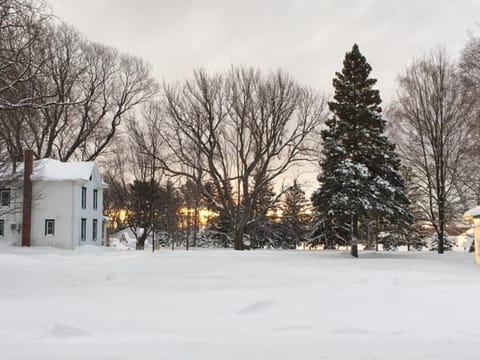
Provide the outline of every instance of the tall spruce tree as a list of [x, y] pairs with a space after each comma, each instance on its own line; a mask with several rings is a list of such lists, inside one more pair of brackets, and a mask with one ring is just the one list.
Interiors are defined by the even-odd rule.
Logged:
[[282, 207], [283, 213], [281, 221], [282, 224], [291, 248], [296, 248], [299, 242], [305, 242], [310, 220], [310, 216], [306, 212], [308, 204], [305, 193], [295, 179], [293, 185], [288, 188], [284, 194]]
[[350, 52], [346, 53], [341, 72], [337, 72], [332, 82], [335, 89], [334, 101], [329, 102], [329, 108], [333, 115], [326, 123], [327, 128], [322, 131], [323, 149], [320, 164], [322, 170], [318, 177], [321, 186], [312, 196], [312, 202], [318, 212], [317, 221], [334, 223], [339, 227], [351, 223], [351, 247], [352, 255], [358, 258], [359, 220], [375, 216], [405, 227], [411, 222], [408, 206], [409, 202], [405, 194], [403, 182], [399, 172], [400, 162], [394, 147], [384, 134], [386, 121], [382, 118], [381, 99], [378, 90], [372, 88], [377, 80], [369, 77], [372, 68], [355, 44]]
[[278, 236], [278, 232], [274, 225], [276, 219], [273, 219], [272, 216], [266, 216], [270, 212], [275, 213], [278, 204], [278, 200], [272, 184], [268, 182], [259, 188], [259, 193], [253, 205], [253, 210], [256, 221], [249, 226], [247, 232], [250, 237], [251, 247], [256, 248], [272, 247], [274, 248], [282, 246], [282, 236]]

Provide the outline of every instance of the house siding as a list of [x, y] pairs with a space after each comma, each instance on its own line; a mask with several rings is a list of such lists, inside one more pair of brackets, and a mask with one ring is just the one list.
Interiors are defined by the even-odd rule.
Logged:
[[19, 188], [14, 184], [10, 184], [10, 206], [6, 207], [0, 207], [0, 219], [4, 220], [4, 236], [0, 237], [0, 241], [10, 244], [21, 244], [21, 231], [22, 221], [21, 206], [22, 202], [21, 200], [23, 193], [17, 189]]
[[[31, 236], [32, 246], [50, 246], [71, 249], [73, 248], [71, 240], [72, 214], [71, 192], [72, 190], [71, 182], [65, 181], [50, 182], [38, 181], [33, 183], [33, 193], [38, 197], [33, 199], [32, 210], [32, 227]], [[55, 235], [45, 235], [45, 220], [50, 219], [55, 220]]]
[[[93, 240], [92, 226], [93, 228], [93, 219], [97, 219], [99, 224], [102, 224], [103, 214], [103, 194], [101, 177], [96, 168], [95, 167], [92, 176], [92, 180], [86, 183], [75, 183], [74, 188], [74, 200], [72, 213], [74, 214], [73, 233], [73, 241], [76, 246], [87, 244], [91, 244], [102, 245], [101, 228], [97, 226], [97, 241]], [[86, 218], [86, 237], [85, 241], [81, 241], [81, 219]], [[93, 207], [93, 190], [98, 190], [98, 205], [96, 211]], [[85, 209], [82, 208], [82, 187], [86, 187], [86, 205]]]

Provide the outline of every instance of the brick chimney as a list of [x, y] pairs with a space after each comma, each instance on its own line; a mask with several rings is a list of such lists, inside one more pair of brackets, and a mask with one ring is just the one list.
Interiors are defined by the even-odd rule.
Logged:
[[32, 187], [31, 176], [33, 172], [33, 150], [25, 150], [24, 157], [24, 168], [23, 191], [23, 213], [22, 236], [22, 246], [31, 246], [31, 222], [32, 200]]

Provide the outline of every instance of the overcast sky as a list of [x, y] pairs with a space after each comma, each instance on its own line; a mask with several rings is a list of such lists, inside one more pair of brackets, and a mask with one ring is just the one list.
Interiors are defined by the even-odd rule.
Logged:
[[334, 72], [340, 69], [343, 55], [356, 42], [373, 67], [373, 75], [379, 79], [378, 86], [385, 100], [389, 100], [395, 92], [395, 78], [410, 62], [412, 58], [438, 46], [443, 46], [455, 57], [466, 41], [468, 30], [478, 31], [480, 19], [480, 0], [290, 0], [238, 0], [234, 1], [222, 0], [198, 1], [184, 0], [49, 0], [55, 14], [76, 27], [90, 39], [111, 45], [147, 60], [152, 64], [156, 77], [160, 80], [178, 80], [190, 75], [194, 67], [223, 70], [234, 64], [254, 65], [266, 69], [285, 68], [300, 81], [328, 93], [332, 93], [331, 80]]
[[232, 64], [254, 65], [266, 70], [281, 67], [287, 70], [301, 82], [328, 94], [332, 93], [331, 80], [335, 71], [340, 70], [344, 54], [356, 42], [373, 68], [373, 76], [377, 78], [383, 99], [388, 102], [395, 95], [395, 78], [416, 57], [439, 46], [444, 47], [455, 58], [467, 40], [468, 31], [480, 32], [480, 0], [289, 0], [235, 0], [208, 0], [48, 0], [57, 16], [76, 27], [89, 38], [118, 48], [122, 51], [139, 56], [150, 62], [158, 80], [175, 81], [190, 76], [193, 68], [202, 67], [212, 70], [225, 70]]

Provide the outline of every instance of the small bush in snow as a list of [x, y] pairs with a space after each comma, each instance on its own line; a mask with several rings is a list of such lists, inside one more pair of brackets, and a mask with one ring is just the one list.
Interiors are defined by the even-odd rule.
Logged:
[[[437, 251], [438, 249], [438, 237], [437, 233], [435, 233], [430, 237], [429, 246], [429, 250], [432, 251]], [[444, 251], [449, 251], [453, 249], [454, 244], [453, 242], [447, 234], [444, 234]]]

